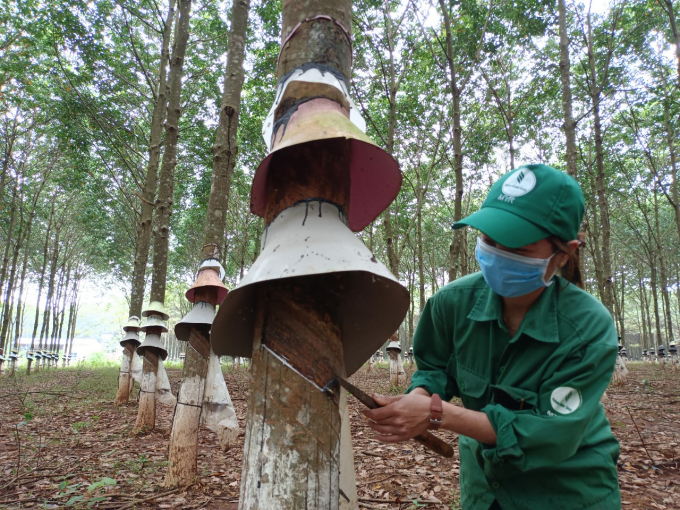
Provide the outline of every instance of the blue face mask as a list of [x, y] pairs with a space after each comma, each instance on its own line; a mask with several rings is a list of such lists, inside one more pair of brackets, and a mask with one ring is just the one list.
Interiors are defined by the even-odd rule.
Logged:
[[494, 292], [504, 297], [516, 297], [525, 295], [537, 289], [551, 285], [553, 280], [547, 283], [544, 279], [547, 267], [554, 254], [546, 259], [539, 259], [527, 257], [499, 249], [488, 244], [478, 238], [475, 254], [485, 281]]

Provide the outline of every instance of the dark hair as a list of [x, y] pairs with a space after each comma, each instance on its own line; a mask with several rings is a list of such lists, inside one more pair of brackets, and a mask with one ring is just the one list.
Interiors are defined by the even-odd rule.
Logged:
[[585, 236], [583, 233], [579, 233], [577, 237], [579, 244], [577, 248], [572, 252], [567, 246], [567, 241], [555, 236], [548, 237], [548, 240], [556, 250], [567, 255], [568, 258], [566, 264], [560, 269], [560, 275], [569, 282], [577, 286], [582, 289], [584, 289], [584, 285], [580, 265], [580, 248], [585, 246]]

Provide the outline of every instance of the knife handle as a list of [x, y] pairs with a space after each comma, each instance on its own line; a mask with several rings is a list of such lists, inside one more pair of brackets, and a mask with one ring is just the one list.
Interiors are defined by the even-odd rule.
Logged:
[[432, 451], [447, 458], [453, 457], [454, 453], [453, 447], [438, 437], [428, 432], [425, 432], [413, 438], [413, 439]]

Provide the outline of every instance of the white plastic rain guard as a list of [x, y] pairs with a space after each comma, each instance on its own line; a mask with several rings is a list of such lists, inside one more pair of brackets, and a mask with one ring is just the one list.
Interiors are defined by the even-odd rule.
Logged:
[[408, 309], [409, 293], [390, 272], [347, 227], [344, 215], [337, 205], [316, 200], [300, 203], [281, 212], [267, 227], [263, 236], [260, 255], [244, 278], [226, 297], [215, 318], [211, 334], [211, 344], [217, 355], [252, 357], [257, 287], [268, 281], [331, 273], [346, 273], [342, 298], [342, 340], [344, 348], [344, 362], [348, 376], [352, 375], [384, 342], [399, 326]]
[[147, 316], [147, 320], [144, 324], [140, 329], [142, 332], [146, 332], [150, 327], [154, 327], [161, 328], [163, 333], [168, 331], [168, 330], [161, 315], [154, 315], [156, 314]]
[[213, 322], [215, 315], [215, 307], [209, 303], [204, 301], [196, 302], [191, 311], [175, 325], [174, 331], [177, 339], [183, 341], [188, 341], [191, 327], [195, 325], [201, 325], [210, 326]]
[[126, 342], [130, 341], [134, 343], [135, 347], [139, 345], [140, 345], [139, 335], [137, 331], [127, 331], [126, 333], [120, 342], [120, 345], [124, 347]]
[[136, 316], [130, 316], [126, 324], [123, 328], [124, 331], [137, 330], [139, 329], [140, 325], [140, 318]]
[[390, 342], [386, 348], [388, 351], [391, 350], [395, 350], [400, 353], [402, 350], [398, 341], [396, 340], [394, 340]]
[[168, 355], [167, 351], [164, 347], [162, 342], [160, 336], [155, 334], [146, 334], [144, 341], [141, 345], [138, 346], [136, 352], [140, 355], [138, 356], [143, 356], [146, 348], [155, 348], [159, 350], [159, 354], [162, 360], [166, 359]]
[[263, 124], [262, 134], [266, 145], [271, 152], [272, 146], [272, 138], [275, 114], [281, 102], [286, 96], [286, 90], [291, 83], [296, 82], [302, 82], [322, 84], [333, 87], [341, 92], [345, 99], [349, 110], [349, 118], [352, 123], [365, 133], [366, 129], [366, 123], [352, 99], [349, 93], [347, 82], [337, 76], [327, 67], [313, 66], [313, 65], [295, 69], [284, 81], [278, 84], [275, 100], [266, 119]]
[[152, 301], [142, 310], [142, 317], [148, 317], [151, 315], [157, 315], [161, 316], [162, 320], [168, 320], [169, 316], [166, 311], [164, 304], [158, 301]]
[[206, 377], [201, 417], [201, 422], [216, 434], [223, 450], [230, 448], [235, 442], [240, 432], [234, 408], [221, 369], [218, 357], [211, 348]]

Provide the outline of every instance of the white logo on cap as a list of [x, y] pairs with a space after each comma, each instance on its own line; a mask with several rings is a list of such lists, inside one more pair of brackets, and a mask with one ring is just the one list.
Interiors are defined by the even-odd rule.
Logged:
[[580, 392], [574, 388], [568, 387], [559, 387], [552, 391], [550, 401], [552, 406], [555, 411], [561, 414], [569, 414], [577, 410], [581, 406], [582, 400]]
[[508, 196], [515, 197], [522, 196], [530, 192], [536, 186], [536, 176], [529, 168], [520, 168], [507, 178], [502, 185], [502, 193]]

